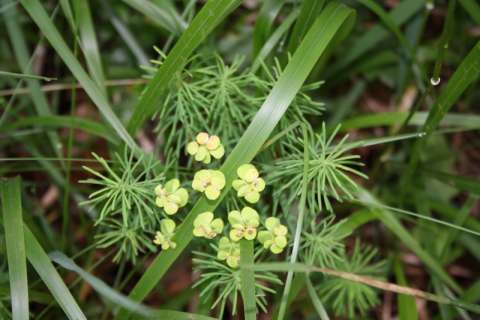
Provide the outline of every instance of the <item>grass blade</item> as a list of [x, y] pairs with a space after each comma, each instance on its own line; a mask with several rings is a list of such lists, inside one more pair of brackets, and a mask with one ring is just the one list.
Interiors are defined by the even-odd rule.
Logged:
[[[341, 73], [341, 71], [353, 62], [374, 48], [382, 41], [387, 38], [389, 33], [383, 26], [377, 25], [363, 35], [355, 39], [351, 47], [342, 57], [342, 59], [336, 63], [334, 67], [329, 70], [328, 75], [332, 76]], [[397, 26], [400, 26], [410, 19], [415, 14], [421, 9], [425, 8], [425, 0], [406, 0], [400, 2], [388, 15]]]
[[471, 16], [478, 26], [479, 24], [480, 26], [480, 5], [474, 0], [459, 0], [460, 4], [464, 7], [465, 11]]
[[275, 46], [290, 28], [294, 21], [297, 19], [299, 12], [298, 10], [293, 10], [277, 29], [273, 32], [270, 38], [265, 42], [263, 46], [258, 53], [253, 63], [251, 68], [252, 72], [256, 72], [261, 65], [261, 64], [268, 56], [274, 48]]
[[78, 305], [67, 287], [51, 262], [49, 258], [33, 234], [28, 227], [24, 225], [25, 238], [27, 258], [52, 294], [57, 302], [70, 320], [82, 320], [87, 319]]
[[30, 79], [41, 80], [49, 82], [49, 81], [56, 80], [56, 78], [51, 78], [43, 76], [35, 75], [31, 74], [15, 73], [11, 72], [3, 71], [0, 70], [0, 76], [10, 77], [14, 78], [23, 79]]
[[362, 201], [358, 202], [374, 208], [379, 208], [393, 212], [407, 215], [415, 217], [420, 219], [438, 224], [452, 229], [453, 230], [459, 231], [480, 237], [480, 232], [451, 223], [425, 215], [401, 209], [380, 204], [374, 202]]
[[71, 271], [75, 272], [89, 284], [101, 295], [112, 302], [142, 316], [150, 318], [179, 320], [181, 319], [204, 320], [214, 320], [211, 317], [176, 311], [164, 310], [156, 310], [133, 301], [127, 297], [113, 289], [104, 282], [78, 266], [74, 261], [63, 254], [63, 253], [56, 251], [49, 255], [52, 260], [64, 268]]
[[257, 57], [258, 54], [270, 35], [274, 21], [284, 4], [286, 0], [265, 0], [257, 16], [255, 25], [253, 33], [253, 57]]
[[150, 64], [147, 56], [135, 37], [131, 32], [124, 22], [118, 17], [111, 7], [108, 2], [101, 2], [102, 5], [108, 16], [111, 23], [117, 32], [123, 40], [136, 59], [138, 64], [147, 66]]
[[405, 244], [409, 249], [413, 251], [428, 268], [441, 280], [457, 292], [461, 292], [461, 288], [448, 273], [444, 270], [442, 266], [429, 252], [422, 248], [415, 238], [409, 233], [392, 213], [387, 209], [381, 208], [385, 206], [380, 203], [366, 190], [362, 190], [357, 199], [367, 200], [366, 203], [373, 204], [371, 209], [375, 212], [377, 212], [379, 220]]
[[63, 12], [68, 23], [69, 23], [70, 27], [73, 32], [75, 37], [77, 37], [77, 25], [75, 22], [75, 20], [72, 7], [71, 8], [70, 0], [59, 0], [59, 4], [62, 9]]
[[[305, 127], [303, 127], [304, 152], [303, 173], [302, 189], [298, 209], [298, 214], [296, 227], [293, 242], [293, 246], [292, 251], [290, 255], [290, 263], [296, 263], [297, 260], [301, 242], [301, 236], [303, 228], [303, 222], [305, 214], [306, 206], [306, 199], [308, 190], [308, 186], [309, 160], [310, 159], [308, 146], [308, 140], [309, 138], [308, 133]], [[285, 315], [288, 302], [288, 299], [293, 279], [293, 272], [288, 272], [282, 297], [278, 313], [277, 320], [283, 320]]]
[[93, 23], [89, 2], [89, 0], [82, 1], [73, 1], [73, 9], [77, 25], [80, 38], [80, 45], [86, 61], [89, 72], [92, 78], [97, 84], [103, 92], [106, 97], [107, 94], [105, 84], [105, 78], [102, 65], [101, 58]]
[[397, 38], [399, 42], [410, 55], [413, 55], [413, 49], [411, 45], [405, 37], [398, 26], [393, 19], [391, 15], [387, 14], [383, 8], [378, 4], [372, 0], [358, 0], [360, 3], [372, 11], [380, 18], [383, 23]]
[[[418, 314], [415, 300], [413, 297], [405, 295], [398, 295], [398, 308], [399, 320], [418, 320]], [[395, 277], [398, 283], [403, 286], [408, 286], [407, 282], [401, 261], [397, 258], [394, 264]]]
[[404, 185], [409, 182], [416, 168], [420, 158], [420, 152], [425, 144], [425, 141], [432, 132], [437, 128], [441, 121], [451, 108], [457, 101], [466, 89], [479, 77], [480, 71], [480, 40], [473, 48], [465, 58], [452, 76], [429, 112], [427, 119], [422, 129], [427, 135], [424, 139], [418, 140], [415, 144], [410, 159], [409, 166], [404, 177], [403, 183]]
[[[3, 12], [8, 34], [19, 66], [23, 73], [32, 74], [31, 63], [32, 63], [32, 59], [28, 50], [27, 43], [22, 29], [19, 20], [16, 6], [12, 6], [7, 10]], [[41, 89], [40, 83], [34, 79], [26, 80], [30, 92], [32, 96], [32, 101], [37, 114], [41, 116], [48, 116], [52, 114], [47, 100], [45, 95]], [[57, 156], [61, 156], [61, 145], [59, 136], [54, 133], [49, 133], [48, 136], [52, 149]], [[4, 114], [0, 119], [0, 127], [3, 118], [7, 113], [6, 109]]]
[[338, 233], [344, 237], [351, 235], [355, 230], [363, 225], [372, 221], [378, 220], [378, 215], [371, 210], [366, 209], [362, 210], [356, 212], [352, 214], [347, 218], [344, 219], [338, 229]]
[[14, 178], [5, 179], [0, 182], [0, 194], [2, 202], [3, 222], [4, 227], [10, 285], [10, 296], [12, 308], [12, 315], [14, 320], [25, 320], [29, 319], [29, 306], [28, 287], [25, 244], [23, 230], [23, 224], [21, 198], [21, 182], [19, 177]]
[[292, 31], [289, 42], [288, 47], [288, 52], [294, 52], [300, 43], [306, 33], [314, 22], [317, 17], [321, 11], [325, 3], [325, 0], [304, 0], [301, 6], [300, 13], [296, 23]]
[[46, 128], [69, 128], [78, 129], [99, 137], [101, 137], [115, 144], [119, 142], [117, 137], [110, 128], [104, 126], [102, 123], [87, 119], [73, 116], [55, 116], [41, 116], [25, 117], [20, 119], [11, 125], [5, 128], [5, 131], [17, 128], [29, 127], [32, 126]]
[[137, 149], [136, 144], [132, 138], [125, 129], [123, 125], [113, 111], [106, 97], [96, 83], [89, 77], [65, 42], [47, 14], [41, 3], [37, 0], [20, 0], [23, 6], [49, 41], [54, 48], [75, 77], [83, 87], [88, 95], [96, 105], [104, 117], [116, 132], [121, 139], [133, 150]]
[[455, 72], [448, 82], [447, 86], [442, 91], [439, 97], [430, 111], [424, 126], [423, 131], [429, 134], [435, 130], [449, 110], [456, 102], [467, 88], [479, 77], [480, 71], [480, 40], [465, 58]]
[[254, 263], [253, 242], [254, 241], [242, 239], [240, 242], [240, 270], [241, 292], [243, 298], [245, 319], [248, 320], [256, 320], [256, 304], [255, 281], [254, 270], [244, 267]]
[[164, 62], [148, 85], [133, 113], [131, 118], [127, 126], [128, 132], [135, 133], [143, 124], [154, 113], [170, 83], [176, 73], [183, 69], [192, 53], [208, 35], [225, 17], [229, 13], [241, 4], [242, 0], [209, 0], [202, 8], [179, 39], [169, 54]]
[[123, 0], [123, 2], [136, 10], [140, 12], [149, 18], [158, 26], [166, 30], [175, 35], [178, 35], [185, 30], [187, 24], [178, 14], [174, 14], [171, 10], [166, 10], [163, 8], [148, 0]]
[[[359, 129], [376, 127], [381, 126], [390, 126], [403, 123], [408, 117], [408, 112], [382, 112], [380, 113], [376, 113], [360, 115], [346, 120], [342, 123], [341, 131], [348, 131], [354, 129]], [[439, 125], [442, 126], [450, 126], [465, 129], [480, 129], [480, 116], [473, 114], [464, 114], [448, 113], [441, 121]], [[415, 126], [424, 126], [425, 123], [428, 116], [428, 112], [416, 112], [411, 118], [408, 124]]]
[[[339, 32], [349, 30], [353, 23], [354, 11], [343, 5], [332, 1], [318, 18], [295, 53], [260, 109], [257, 113], [244, 134], [221, 168], [226, 178], [226, 187], [219, 198], [214, 201], [210, 201], [203, 197], [194, 206], [178, 229], [174, 239], [177, 244], [175, 249], [161, 252], [142, 276], [129, 295], [135, 301], [143, 300], [163, 276], [172, 264], [192, 239], [193, 222], [199, 213], [207, 211], [213, 211], [228, 191], [236, 174], [236, 169], [242, 164], [251, 162], [268, 138], [299, 90], [317, 61], [324, 53], [330, 43]], [[128, 319], [128, 314], [122, 313], [118, 319]]]
[[307, 290], [311, 300], [318, 315], [321, 320], [330, 320], [330, 319], [322, 303], [319, 298], [311, 281], [309, 275], [307, 275], [305, 279], [307, 287]]

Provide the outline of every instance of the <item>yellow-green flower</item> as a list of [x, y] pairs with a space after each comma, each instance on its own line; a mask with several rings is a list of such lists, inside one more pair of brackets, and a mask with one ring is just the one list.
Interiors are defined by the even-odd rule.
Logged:
[[204, 192], [206, 196], [209, 200], [214, 200], [218, 198], [222, 189], [225, 187], [225, 178], [224, 174], [220, 171], [216, 170], [208, 170], [207, 169], [198, 171], [194, 176], [194, 179], [192, 183], [192, 188], [197, 191]]
[[172, 215], [176, 213], [180, 207], [182, 207], [186, 205], [188, 201], [188, 191], [184, 188], [180, 188], [180, 181], [177, 179], [171, 179], [164, 185], [166, 186], [159, 185], [155, 188], [156, 200], [156, 205], [164, 210], [168, 215]]
[[265, 181], [259, 176], [259, 172], [253, 165], [249, 164], [245, 164], [240, 166], [237, 170], [237, 174], [240, 179], [234, 180], [232, 184], [233, 188], [237, 191], [237, 197], [244, 197], [247, 202], [251, 203], [257, 203], [260, 197], [260, 193], [265, 189]]
[[187, 153], [194, 157], [195, 160], [207, 164], [211, 163], [211, 157], [218, 159], [222, 158], [225, 152], [220, 140], [218, 136], [215, 135], [209, 136], [208, 133], [202, 132], [196, 136], [196, 140], [189, 143], [188, 144], [186, 149]]
[[254, 240], [257, 234], [257, 228], [259, 224], [259, 216], [256, 210], [249, 207], [246, 207], [241, 210], [241, 212], [236, 210], [232, 211], [228, 214], [228, 221], [230, 222], [232, 229], [230, 232], [230, 239], [236, 242], [243, 238], [250, 240]]
[[232, 242], [226, 237], [222, 237], [219, 242], [218, 247], [217, 259], [222, 261], [226, 260], [227, 265], [233, 268], [237, 268], [239, 264], [240, 256], [240, 248], [239, 243]]
[[218, 218], [214, 219], [214, 214], [211, 212], [205, 212], [198, 215], [196, 219], [194, 220], [194, 224], [193, 235], [197, 237], [203, 237], [209, 239], [213, 238], [223, 231], [224, 224], [222, 219]]
[[176, 247], [176, 243], [171, 240], [174, 234], [174, 232], [176, 225], [174, 221], [170, 219], [162, 219], [160, 222], [160, 231], [157, 231], [153, 243], [161, 246], [162, 250], [167, 250], [171, 248], [173, 249]]
[[263, 245], [265, 249], [270, 249], [272, 253], [277, 254], [281, 253], [287, 245], [287, 235], [288, 231], [287, 227], [281, 224], [278, 218], [270, 217], [265, 220], [266, 231], [260, 231], [258, 234], [258, 239]]

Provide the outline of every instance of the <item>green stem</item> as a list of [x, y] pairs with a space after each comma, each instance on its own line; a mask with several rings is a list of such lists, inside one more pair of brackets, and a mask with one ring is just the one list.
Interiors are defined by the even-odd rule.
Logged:
[[[305, 212], [306, 198], [308, 183], [308, 177], [309, 157], [307, 145], [308, 145], [308, 134], [307, 130], [305, 126], [303, 126], [304, 146], [304, 171], [302, 185], [302, 190], [299, 207], [299, 213], [295, 232], [294, 239], [293, 247], [290, 259], [290, 263], [295, 263], [297, 260], [299, 250], [304, 217]], [[279, 310], [277, 320], [281, 320], [284, 318], [288, 301], [289, 294], [292, 283], [293, 276], [293, 272], [289, 270], [287, 276]]]
[[242, 239], [240, 242], [240, 270], [241, 292], [243, 300], [244, 308], [245, 320], [256, 320], [256, 304], [255, 285], [255, 281], [254, 272], [252, 268], [245, 268], [254, 264], [254, 258], [253, 241], [249, 240]]

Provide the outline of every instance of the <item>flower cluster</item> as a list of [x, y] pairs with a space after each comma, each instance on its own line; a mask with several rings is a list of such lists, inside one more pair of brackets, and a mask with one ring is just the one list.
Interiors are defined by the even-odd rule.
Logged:
[[263, 245], [265, 249], [270, 249], [272, 253], [277, 254], [281, 253], [287, 244], [287, 237], [288, 230], [285, 226], [281, 224], [278, 218], [272, 217], [268, 217], [265, 222], [266, 231], [260, 231], [258, 235], [258, 239]]
[[167, 250], [170, 248], [174, 249], [176, 247], [176, 243], [172, 241], [172, 239], [176, 225], [174, 221], [170, 219], [163, 219], [160, 223], [160, 231], [157, 231], [155, 236], [154, 243], [158, 245], [160, 245], [163, 250]]
[[[274, 217], [267, 218], [264, 223], [266, 230], [258, 230], [261, 224], [260, 217], [257, 211], [250, 207], [246, 206], [239, 210], [233, 210], [228, 213], [228, 221], [230, 228], [227, 237], [222, 235], [218, 243], [217, 259], [224, 261], [232, 268], [238, 267], [240, 256], [240, 250], [239, 241], [243, 239], [251, 241], [257, 239], [265, 248], [275, 254], [281, 253], [287, 245], [287, 227], [281, 224], [279, 219]], [[237, 196], [252, 204], [259, 201], [261, 192], [265, 189], [265, 182], [261, 177], [256, 167], [251, 164], [243, 164], [237, 168], [237, 178], [232, 182], [232, 186], [237, 192]], [[180, 187], [180, 181], [176, 179], [171, 179], [164, 186], [160, 185], [155, 188], [156, 204], [164, 210], [166, 214], [172, 215], [188, 203], [188, 193], [186, 189]], [[203, 132], [197, 135], [195, 141], [190, 142], [187, 146], [187, 153], [193, 156], [195, 160], [207, 164], [211, 162], [211, 157], [218, 159], [224, 155], [224, 149], [218, 137], [214, 135], [210, 136]], [[206, 199], [213, 200], [218, 199], [227, 182], [224, 175], [220, 170], [203, 169], [195, 173], [192, 183], [192, 189], [205, 194]], [[222, 219], [215, 216], [213, 212], [207, 211], [198, 215], [193, 222], [193, 236], [203, 238], [212, 239], [224, 232], [224, 223]], [[154, 243], [161, 246], [164, 251], [177, 245], [172, 240], [175, 228], [175, 222], [170, 219], [162, 219], [161, 224], [161, 230], [156, 233]]]
[[265, 188], [265, 181], [261, 178], [260, 178], [258, 170], [254, 166], [250, 164], [244, 164], [237, 169], [237, 174], [240, 179], [234, 180], [232, 186], [237, 192], [238, 197], [243, 198], [250, 203], [256, 203], [260, 198], [260, 194]]
[[155, 188], [156, 200], [156, 205], [161, 208], [163, 208], [166, 214], [171, 215], [175, 214], [179, 209], [187, 204], [189, 195], [185, 188], [180, 188], [180, 181], [177, 179], [171, 179], [164, 186], [160, 184]]
[[[265, 220], [265, 230], [258, 231], [260, 224], [260, 217], [257, 211], [250, 207], [246, 206], [242, 209], [228, 212], [228, 222], [230, 226], [229, 237], [222, 236], [218, 244], [217, 255], [217, 260], [226, 261], [227, 265], [233, 268], [238, 267], [240, 256], [240, 251], [239, 242], [241, 239], [250, 240], [258, 239], [265, 249], [269, 250], [275, 254], [281, 253], [287, 245], [287, 227], [281, 224], [279, 219], [274, 217], [270, 217]], [[260, 176], [258, 170], [252, 164], [243, 164], [237, 170], [238, 179], [233, 180], [232, 186], [237, 192], [238, 198], [243, 198], [250, 203], [256, 203], [260, 198], [260, 194], [265, 188], [265, 182]], [[217, 174], [218, 171], [210, 170], [202, 170], [195, 174], [193, 185], [194, 189], [205, 193], [207, 197], [216, 199], [225, 185], [225, 180], [223, 175]], [[224, 228], [224, 222], [219, 218], [215, 218], [213, 212], [204, 212], [197, 216], [194, 222], [193, 234], [197, 237], [203, 237], [208, 239], [212, 239], [221, 233]]]
[[209, 239], [211, 239], [223, 231], [224, 224], [222, 219], [218, 218], [214, 218], [214, 214], [211, 212], [205, 212], [198, 215], [194, 222], [193, 235], [197, 237], [203, 237]]
[[245, 207], [240, 211], [235, 210], [230, 212], [228, 215], [228, 220], [231, 225], [232, 229], [230, 232], [230, 238], [234, 241], [238, 241], [243, 238], [247, 240], [252, 240], [256, 238], [257, 234], [257, 228], [259, 225], [259, 216], [256, 210], [249, 207]]
[[226, 237], [222, 237], [219, 242], [218, 245], [217, 259], [223, 261], [225, 260], [228, 266], [234, 268], [238, 267], [239, 262], [240, 258], [240, 246], [238, 242], [231, 241]]
[[[157, 185], [154, 191], [156, 196], [156, 205], [161, 208], [168, 215], [173, 215], [177, 213], [180, 208], [184, 207], [188, 203], [189, 195], [186, 189], [181, 187], [181, 182], [177, 179], [171, 179], [164, 185]], [[187, 153], [193, 156], [196, 161], [200, 161], [206, 164], [211, 163], [211, 158], [220, 159], [224, 154], [224, 148], [217, 136], [201, 132], [196, 136], [196, 140], [191, 142], [187, 146]], [[225, 178], [222, 172], [217, 170], [201, 170], [196, 173], [192, 182], [192, 188], [197, 191], [204, 193], [208, 200], [214, 200], [218, 198], [222, 190], [225, 186]], [[223, 221], [220, 219], [214, 219], [213, 212], [204, 212], [198, 216], [194, 223], [194, 235], [200, 237], [211, 239], [223, 231]], [[160, 221], [160, 231], [156, 232], [154, 243], [160, 246], [163, 250], [174, 249], [176, 244], [171, 240], [174, 234], [175, 226], [175, 222], [170, 219], [164, 219]]]
[[218, 198], [220, 194], [226, 183], [224, 174], [220, 171], [216, 170], [200, 170], [194, 175], [194, 179], [192, 183], [192, 188], [197, 191], [204, 193], [206, 197], [210, 200], [214, 200]]
[[220, 141], [219, 137], [215, 135], [209, 136], [208, 133], [202, 132], [196, 136], [196, 140], [189, 143], [186, 149], [188, 154], [194, 157], [195, 160], [207, 164], [211, 163], [211, 157], [218, 159], [222, 158], [225, 152], [223, 146]]

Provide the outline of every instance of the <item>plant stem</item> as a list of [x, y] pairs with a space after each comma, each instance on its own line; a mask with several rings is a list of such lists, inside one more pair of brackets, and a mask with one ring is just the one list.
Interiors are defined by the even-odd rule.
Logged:
[[256, 320], [256, 304], [255, 285], [255, 281], [254, 272], [252, 268], [245, 268], [246, 266], [250, 266], [254, 264], [254, 258], [253, 241], [249, 240], [242, 239], [240, 242], [240, 266], [241, 288], [241, 292], [243, 300], [244, 308], [245, 320]]
[[[302, 190], [299, 207], [299, 213], [295, 232], [294, 239], [293, 247], [290, 259], [290, 263], [295, 263], [297, 260], [300, 243], [304, 217], [305, 212], [306, 198], [308, 182], [308, 169], [309, 165], [308, 142], [308, 133], [306, 128], [307, 127], [303, 126], [304, 146], [304, 169], [302, 185]], [[286, 279], [284, 291], [282, 296], [281, 303], [278, 314], [277, 320], [281, 320], [284, 318], [288, 301], [288, 298], [292, 282], [293, 276], [293, 272], [289, 271]]]

